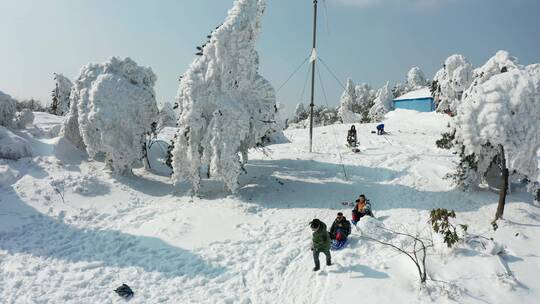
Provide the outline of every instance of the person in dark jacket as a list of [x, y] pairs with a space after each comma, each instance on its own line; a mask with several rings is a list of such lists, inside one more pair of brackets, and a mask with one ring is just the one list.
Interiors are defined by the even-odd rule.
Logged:
[[310, 222], [310, 227], [313, 232], [312, 239], [312, 245], [311, 249], [313, 252], [313, 257], [315, 265], [312, 271], [318, 271], [320, 268], [320, 263], [319, 256], [321, 252], [325, 254], [326, 258], [326, 265], [329, 266], [331, 265], [330, 242], [330, 237], [327, 228], [326, 224], [318, 219], [314, 219], [314, 220]]
[[377, 125], [376, 127], [377, 131], [377, 135], [383, 135], [387, 133], [384, 130], [384, 124], [380, 123], [382, 124]]
[[347, 142], [349, 146], [354, 147], [358, 146], [357, 145], [357, 133], [354, 125], [352, 125], [350, 130], [348, 130], [347, 138]]
[[371, 203], [366, 198], [364, 194], [361, 194], [359, 198], [359, 199], [356, 200], [356, 204], [353, 210], [352, 211], [352, 221], [351, 219], [352, 224], [356, 226], [358, 222], [362, 217], [367, 215], [372, 217], [374, 216], [371, 209]]
[[330, 231], [330, 235], [331, 239], [334, 239], [338, 241], [342, 241], [346, 239], [351, 232], [351, 225], [349, 221], [344, 217], [342, 212], [338, 212], [336, 218], [331, 227]]

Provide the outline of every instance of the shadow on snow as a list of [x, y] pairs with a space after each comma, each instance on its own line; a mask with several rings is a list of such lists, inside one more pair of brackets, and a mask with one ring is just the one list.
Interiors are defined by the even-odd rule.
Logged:
[[[225, 272], [225, 268], [210, 264], [201, 257], [194, 254], [187, 250], [172, 246], [158, 238], [132, 235], [113, 230], [76, 227], [67, 223], [63, 218], [53, 218], [40, 213], [22, 201], [12, 192], [4, 203], [1, 209], [8, 210], [16, 210], [15, 214], [23, 222], [26, 218], [27, 223], [6, 231], [0, 231], [0, 250], [4, 250], [11, 254], [27, 254], [47, 259], [63, 260], [72, 263], [83, 262], [102, 263], [103, 266], [124, 268], [133, 267], [141, 268], [148, 272], [156, 272], [168, 277], [193, 277], [200, 276], [214, 278]], [[10, 214], [7, 212], [3, 217]]]

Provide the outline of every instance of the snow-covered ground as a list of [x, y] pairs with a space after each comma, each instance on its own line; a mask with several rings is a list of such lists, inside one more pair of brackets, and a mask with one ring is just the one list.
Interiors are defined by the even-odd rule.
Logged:
[[[399, 110], [388, 114], [385, 123], [390, 134], [385, 137], [371, 134], [374, 124], [356, 125], [362, 152], [356, 155], [343, 146], [348, 124], [315, 128], [314, 153], [308, 153], [308, 130], [290, 130], [285, 133], [291, 142], [251, 151], [246, 175], [241, 177], [241, 187], [237, 195], [222, 194], [223, 185], [204, 181], [200, 197], [186, 196], [188, 185], [172, 186], [168, 178], [137, 170], [135, 177], [113, 177], [102, 162], [84, 160], [85, 156], [65, 141], [55, 137], [62, 119], [36, 112], [35, 126], [16, 133], [31, 143], [34, 157], [13, 161], [0, 160], [0, 303], [123, 303], [112, 290], [125, 282], [136, 292], [130, 303], [311, 303], [537, 303], [540, 296], [540, 208], [523, 189], [517, 188], [509, 195], [505, 216], [496, 232], [490, 230], [498, 195], [488, 190], [472, 193], [460, 193], [443, 177], [451, 171], [458, 158], [449, 151], [437, 149], [434, 143], [448, 123], [445, 115]], [[371, 199], [377, 220], [366, 220], [360, 225], [365, 233], [379, 237], [373, 223], [411, 232], [425, 230], [430, 209], [441, 207], [456, 210], [458, 223], [468, 223], [470, 232], [494, 238], [493, 248], [475, 248], [462, 244], [452, 251], [439, 248], [428, 257], [427, 265], [431, 281], [420, 291], [416, 270], [410, 260], [392, 250], [361, 238], [361, 232], [353, 230], [348, 247], [333, 254], [333, 264], [314, 274], [310, 245], [311, 232], [306, 223], [317, 216], [329, 225], [338, 211], [350, 215], [350, 210], [339, 202], [354, 200], [361, 192]], [[493, 255], [502, 249], [505, 254]]]

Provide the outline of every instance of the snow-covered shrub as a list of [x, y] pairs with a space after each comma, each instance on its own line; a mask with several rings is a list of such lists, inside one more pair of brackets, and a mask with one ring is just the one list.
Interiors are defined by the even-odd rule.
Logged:
[[344, 124], [357, 123], [361, 121], [361, 116], [353, 112], [353, 108], [355, 105], [357, 97], [356, 94], [356, 89], [355, 85], [351, 79], [348, 79], [346, 87], [340, 99], [339, 116]]
[[452, 55], [445, 60], [444, 67], [436, 73], [432, 87], [432, 94], [434, 98], [437, 112], [446, 113], [455, 113], [457, 107], [460, 103], [464, 92], [471, 84], [473, 79], [473, 67], [463, 55]]
[[393, 106], [393, 95], [389, 83], [388, 83], [377, 92], [377, 96], [372, 107], [369, 112], [369, 117], [371, 122], [380, 122], [384, 118], [385, 114], [392, 110]]
[[417, 90], [427, 86], [428, 85], [428, 81], [426, 79], [424, 72], [418, 67], [414, 67], [409, 70], [409, 71], [407, 75], [407, 87], [408, 85], [410, 91]]
[[[476, 185], [480, 182], [492, 165], [497, 164], [509, 170], [511, 175], [518, 175], [532, 181], [536, 181], [538, 177], [538, 164], [537, 153], [540, 148], [540, 86], [540, 78], [538, 74], [531, 73], [527, 70], [515, 67], [504, 73], [494, 76], [480, 84], [475, 86], [465, 98], [458, 108], [455, 124], [456, 128], [456, 140], [461, 148], [462, 162], [458, 171], [458, 183], [465, 188]], [[501, 163], [504, 158], [505, 162]]]
[[84, 148], [92, 158], [99, 153], [104, 153], [108, 164], [115, 173], [126, 174], [131, 173], [131, 168], [141, 160], [146, 133], [150, 132], [153, 122], [157, 121], [158, 110], [155, 98], [154, 86], [156, 77], [150, 68], [140, 67], [132, 60], [128, 58], [122, 59], [115, 57], [102, 64], [90, 64], [82, 68], [72, 90], [70, 112], [63, 129], [64, 137], [80, 148]]
[[0, 126], [10, 127], [13, 125], [13, 121], [15, 117], [16, 111], [16, 102], [11, 96], [0, 91]]
[[173, 152], [173, 181], [189, 180], [195, 193], [200, 187], [200, 168], [209, 166], [211, 178], [222, 181], [228, 189], [234, 192], [238, 189], [238, 177], [244, 169], [244, 165], [247, 161], [248, 149], [262, 144], [262, 139], [272, 131], [275, 119], [275, 91], [269, 82], [258, 74], [258, 55], [255, 49], [255, 43], [259, 35], [265, 4], [265, 0], [236, 0], [224, 23], [213, 32], [208, 43], [201, 47], [200, 54], [183, 75], [177, 96], [177, 100], [183, 110], [178, 122], [180, 127]]
[[33, 123], [34, 119], [34, 115], [32, 111], [27, 109], [23, 109], [22, 111], [17, 113], [15, 121], [16, 125], [18, 128], [22, 129], [26, 128], [26, 126]]
[[174, 110], [172, 105], [171, 104], [166, 102], [162, 106], [160, 110], [159, 108], [159, 114], [158, 125], [157, 129], [160, 130], [166, 127], [174, 127], [176, 126], [177, 118]]
[[15, 134], [7, 128], [0, 126], [0, 158], [5, 159], [9, 159], [16, 160], [25, 157], [30, 157], [32, 153], [31, 147], [29, 143], [23, 138]]
[[55, 87], [52, 92], [52, 102], [50, 108], [50, 113], [55, 115], [62, 116], [67, 115], [69, 111], [70, 107], [70, 98], [71, 90], [73, 86], [72, 82], [66, 77], [64, 75], [55, 73], [54, 76], [55, 83]]

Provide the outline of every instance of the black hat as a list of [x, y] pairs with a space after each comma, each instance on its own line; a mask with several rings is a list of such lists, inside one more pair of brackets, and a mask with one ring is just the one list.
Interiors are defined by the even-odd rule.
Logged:
[[362, 194], [358, 197], [362, 197], [365, 198], [365, 196], [366, 195]]
[[343, 216], [343, 213], [341, 212], [339, 212], [338, 211], [337, 216]]
[[315, 229], [318, 228], [319, 228], [320, 224], [320, 220], [318, 219], [313, 219], [310, 223], [310, 227]]

